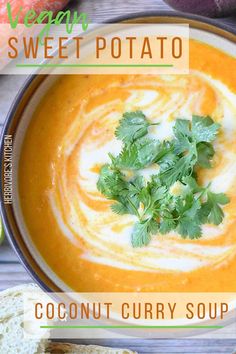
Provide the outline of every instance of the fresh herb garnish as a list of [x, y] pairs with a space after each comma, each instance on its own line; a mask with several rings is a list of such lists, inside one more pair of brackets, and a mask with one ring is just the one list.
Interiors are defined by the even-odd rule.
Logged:
[[149, 122], [141, 111], [138, 111], [134, 112], [128, 112], [124, 113], [119, 125], [115, 132], [116, 137], [120, 140], [127, 144], [131, 143], [139, 139], [148, 134], [148, 127], [152, 125], [158, 125], [156, 123], [154, 124]]
[[[220, 126], [209, 117], [193, 116], [192, 121], [184, 119], [177, 119], [173, 128], [174, 138], [170, 141], [162, 141], [151, 139], [148, 135], [150, 126], [159, 124], [149, 122], [142, 111], [124, 113], [115, 132], [116, 137], [123, 142], [123, 148], [118, 156], [109, 155], [112, 163], [104, 165], [101, 169], [97, 186], [98, 190], [109, 199], [114, 201], [111, 207], [112, 211], [120, 215], [131, 214], [137, 216], [137, 221], [134, 225], [131, 239], [133, 247], [139, 247], [147, 245], [150, 241], [152, 235], [159, 233], [166, 234], [173, 230], [177, 232], [184, 238], [196, 239], [201, 237], [202, 233], [201, 225], [208, 223], [218, 225], [223, 221], [224, 213], [221, 206], [229, 203], [229, 198], [223, 193], [215, 194], [210, 189], [210, 184], [206, 187], [200, 186], [197, 181], [197, 167], [210, 168], [212, 159], [215, 153], [212, 142], [216, 139]], [[152, 174], [149, 180], [145, 180], [143, 170], [153, 164], [160, 170], [156, 173]], [[126, 177], [128, 172], [131, 177]]]

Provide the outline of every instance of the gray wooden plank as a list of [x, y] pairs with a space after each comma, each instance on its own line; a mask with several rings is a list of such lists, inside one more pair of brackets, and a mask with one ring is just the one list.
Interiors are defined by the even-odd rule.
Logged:
[[101, 1], [93, 0], [88, 1], [73, 1], [70, 6], [73, 10], [79, 8], [79, 11], [86, 12], [88, 15], [91, 22], [95, 22], [100, 23], [111, 19], [116, 17], [123, 16], [136, 13], [145, 11], [152, 12], [157, 11], [172, 10], [168, 5], [161, 0], [126, 0], [120, 1], [100, 0]]
[[7, 264], [1, 263], [0, 266], [0, 290], [2, 290], [18, 285], [32, 282], [32, 280], [21, 264], [17, 263], [18, 264], [10, 263], [12, 264]]
[[19, 261], [17, 256], [10, 246], [7, 240], [5, 240], [3, 244], [0, 247], [0, 264], [3, 263], [18, 263]]
[[[219, 346], [225, 343], [225, 339], [211, 339], [213, 340], [205, 339], [182, 339], [178, 340], [174, 339], [140, 339], [137, 338], [133, 339], [114, 339], [112, 340], [113, 344], [111, 345], [118, 346], [122, 342], [122, 346], [126, 346], [130, 344], [132, 345], [141, 346], [145, 343], [145, 347], [151, 343], [156, 342], [156, 346], [161, 348], [164, 347], [173, 347], [174, 343], [176, 348], [181, 346], [188, 347], [192, 347], [193, 343], [197, 343], [197, 345], [203, 348], [210, 345], [209, 344], [210, 342], [211, 347], [215, 349]], [[234, 348], [236, 344], [236, 340], [232, 339], [228, 339], [227, 342], [228, 346], [232, 347]], [[80, 339], [81, 344], [88, 344], [88, 341], [91, 341], [91, 343], [94, 343], [95, 339]], [[103, 342], [107, 345], [110, 340], [111, 339], [102, 339]], [[70, 341], [73, 342], [78, 341], [75, 339]], [[96, 339], [97, 342], [101, 340], [97, 339]]]
[[23, 267], [20, 263], [1, 263], [0, 268], [0, 280], [5, 279], [9, 279], [9, 273], [14, 277], [15, 277], [19, 274], [23, 274], [23, 278], [27, 277], [28, 275]]
[[[214, 354], [221, 354], [219, 353], [232, 354], [236, 349], [236, 341], [224, 340], [209, 340], [189, 339], [185, 340], [181, 339], [176, 340], [174, 339], [114, 339], [81, 339], [79, 340], [70, 340], [70, 342], [87, 345], [94, 344], [112, 347], [121, 347], [136, 351], [141, 354], [150, 354], [154, 353], [159, 354], [177, 354], [181, 353], [186, 354], [198, 354], [196, 353], [207, 354], [211, 353]], [[69, 340], [63, 340], [66, 342]]]
[[23, 284], [22, 281], [17, 279], [13, 279], [11, 280], [3, 282], [5, 283], [0, 282], [0, 291], [6, 290], [6, 289], [14, 287], [20, 285], [30, 283], [33, 281], [31, 280], [24, 280]]
[[14, 99], [26, 78], [26, 76], [22, 75], [0, 75], [0, 124], [3, 124], [7, 115], [8, 112]]

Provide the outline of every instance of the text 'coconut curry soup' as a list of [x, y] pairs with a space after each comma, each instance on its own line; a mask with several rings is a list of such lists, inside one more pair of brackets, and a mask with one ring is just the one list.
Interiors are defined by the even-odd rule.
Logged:
[[156, 76], [132, 75], [67, 75], [60, 77], [42, 100], [35, 113], [26, 133], [21, 154], [19, 172], [19, 190], [24, 219], [32, 239], [40, 253], [51, 268], [68, 286], [77, 291], [87, 291], [236, 291], [236, 130], [236, 59], [210, 46], [190, 39], [190, 75], [162, 75]]

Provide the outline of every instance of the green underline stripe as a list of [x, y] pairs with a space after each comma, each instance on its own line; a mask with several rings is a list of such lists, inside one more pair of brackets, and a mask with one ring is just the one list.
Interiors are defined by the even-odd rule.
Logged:
[[171, 64], [16, 64], [16, 67], [172, 67], [175, 65]]
[[176, 326], [172, 325], [166, 326], [158, 326], [146, 325], [148, 326], [142, 325], [123, 325], [125, 326], [119, 325], [83, 325], [79, 326], [75, 325], [41, 325], [40, 328], [55, 329], [65, 328], [66, 329], [92, 329], [90, 328], [99, 329], [107, 329], [111, 328], [128, 329], [139, 329], [139, 328], [143, 329], [147, 328], [152, 329], [150, 328], [157, 329], [165, 329], [190, 328], [194, 329], [198, 328], [207, 329], [217, 329], [224, 328], [224, 326], [216, 325], [182, 325]]

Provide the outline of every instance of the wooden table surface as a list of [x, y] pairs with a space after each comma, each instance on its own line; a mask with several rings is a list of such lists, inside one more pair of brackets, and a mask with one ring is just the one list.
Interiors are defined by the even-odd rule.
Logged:
[[[230, 339], [225, 340], [193, 339], [184, 339], [172, 340], [168, 339], [156, 340], [152, 339], [126, 340], [107, 340], [80, 340], [79, 343], [92, 344], [96, 344], [112, 346], [123, 346], [135, 350], [139, 353], [164, 353], [168, 354], [175, 353], [191, 354], [198, 353], [204, 354], [209, 353], [215, 354], [222, 353], [233, 354], [236, 350], [236, 340]], [[71, 1], [71, 9], [77, 9], [88, 13], [91, 22], [101, 22], [118, 16], [131, 14], [146, 11], [156, 11], [171, 10], [162, 0], [122, 0], [118, 1], [102, 0], [83, 0], [79, 1]], [[20, 284], [32, 282], [31, 278], [21, 264], [6, 240], [0, 247], [0, 290]], [[25, 76], [0, 76], [0, 129], [4, 121], [7, 113], [14, 98], [25, 79]], [[226, 19], [218, 19], [217, 21], [224, 23], [236, 30], [236, 16], [232, 16]]]

